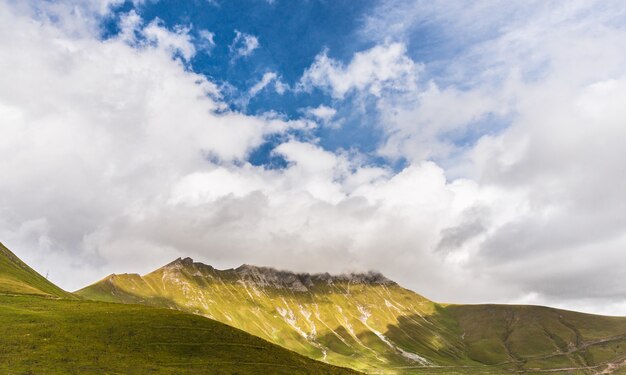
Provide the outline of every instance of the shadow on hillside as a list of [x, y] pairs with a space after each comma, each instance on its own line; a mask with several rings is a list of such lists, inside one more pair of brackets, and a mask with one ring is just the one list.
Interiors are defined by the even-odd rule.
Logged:
[[[383, 334], [388, 343], [369, 330], [356, 333], [356, 339], [343, 327], [336, 328], [334, 332], [319, 338], [320, 343], [337, 353], [347, 357], [363, 355], [371, 357], [367, 362], [403, 369], [408, 372], [423, 372], [436, 373], [445, 369], [457, 371], [461, 373], [476, 371], [481, 373], [532, 372], [539, 369], [557, 373], [596, 373], [605, 369], [610, 365], [621, 365], [626, 355], [626, 318], [610, 318], [534, 306], [483, 305], [442, 307], [437, 305], [434, 313], [428, 316], [412, 315], [399, 318], [397, 324], [390, 324]], [[411, 353], [419, 355], [435, 365], [441, 366], [440, 370], [423, 366], [419, 360], [411, 360]]]

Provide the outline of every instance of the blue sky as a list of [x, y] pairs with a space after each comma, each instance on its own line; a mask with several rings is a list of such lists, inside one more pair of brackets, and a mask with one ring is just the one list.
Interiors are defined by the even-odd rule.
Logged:
[[[231, 109], [254, 115], [272, 111], [288, 119], [302, 118], [308, 109], [322, 105], [334, 108], [337, 112], [335, 119], [339, 126], [322, 126], [305, 134], [295, 131], [280, 137], [270, 136], [266, 143], [250, 154], [249, 162], [271, 168], [285, 166], [286, 162], [278, 155], [271, 155], [271, 151], [285, 136], [316, 138], [318, 144], [331, 151], [344, 150], [359, 151], [371, 164], [389, 167], [397, 171], [407, 164], [403, 157], [386, 157], [377, 154], [377, 150], [385, 138], [374, 99], [363, 97], [357, 98], [361, 103], [357, 107], [350, 96], [340, 99], [333, 98], [324, 90], [316, 88], [306, 91], [297, 89], [300, 79], [320, 53], [326, 53], [331, 58], [347, 66], [355, 53], [372, 48], [380, 36], [363, 34], [364, 26], [376, 7], [378, 1], [330, 1], [314, 0], [292, 1], [213, 1], [199, 0], [185, 1], [145, 1], [137, 5], [129, 1], [114, 7], [112, 12], [104, 22], [103, 39], [114, 37], [120, 32], [119, 19], [131, 11], [137, 12], [146, 24], [158, 18], [166, 28], [187, 27], [199, 51], [188, 63], [188, 68], [223, 86], [222, 93]], [[383, 37], [386, 42], [402, 41], [407, 47], [406, 55], [429, 65], [420, 80], [441, 79], [436, 74], [445, 72], [446, 63], [462, 50], [460, 42], [445, 34], [440, 25], [434, 23], [415, 26], [408, 35]], [[501, 129], [505, 120], [492, 118], [462, 132], [457, 131], [441, 135], [461, 147], [471, 146], [481, 135]], [[273, 72], [290, 88], [280, 93], [268, 86], [250, 99], [246, 99], [247, 92], [269, 72]], [[258, 46], [247, 56], [236, 56], [232, 48], [238, 32], [258, 39]], [[202, 30], [212, 32], [214, 44], [207, 48], [201, 34]]]
[[12, 156], [0, 160], [0, 193], [0, 240], [36, 269], [67, 289], [77, 289], [113, 272], [148, 272], [178, 257], [190, 257], [219, 268], [253, 264], [306, 272], [345, 272], [375, 270], [437, 301], [534, 303], [612, 314], [626, 314], [626, 256], [626, 212], [624, 167], [626, 134], [626, 10], [621, 1], [459, 1], [401, 0], [328, 1], [116, 0], [0, 1], [0, 66], [6, 74], [0, 75], [0, 154]]

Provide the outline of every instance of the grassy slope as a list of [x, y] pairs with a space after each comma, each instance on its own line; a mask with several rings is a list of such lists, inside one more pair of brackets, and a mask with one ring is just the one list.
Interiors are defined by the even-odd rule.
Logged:
[[[440, 363], [455, 363], [463, 354], [459, 340], [437, 330], [435, 324], [426, 319], [435, 309], [434, 303], [396, 285], [371, 285], [341, 283], [316, 285], [314, 293], [300, 293], [285, 289], [260, 288], [242, 282], [233, 272], [216, 270], [197, 263], [192, 266], [169, 265], [143, 277], [133, 274], [113, 275], [76, 293], [86, 298], [168, 307], [207, 316], [251, 333], [307, 356], [339, 365], [364, 370], [380, 370], [413, 365], [417, 362], [404, 357], [398, 348], [413, 353], [418, 353]], [[378, 336], [387, 332], [390, 323], [397, 322], [399, 316], [405, 316], [418, 321], [412, 332], [397, 331], [398, 340], [383, 340]]]
[[[458, 322], [466, 344], [468, 354], [472, 359], [488, 364], [506, 364], [502, 367], [515, 371], [539, 369], [578, 368], [578, 372], [570, 369], [567, 373], [591, 374], [605, 370], [611, 363], [623, 365], [626, 358], [626, 318], [601, 316], [536, 306], [488, 305], [453, 305], [446, 308], [446, 313], [454, 317]], [[625, 367], [616, 369], [614, 373], [624, 373]]]
[[4, 296], [0, 297], [0, 373], [74, 374], [95, 373], [153, 374], [257, 374], [261, 372], [276, 374], [348, 374], [352, 371], [331, 366], [312, 360], [221, 323], [197, 316], [176, 311], [142, 306], [86, 301], [54, 300], [32, 296]]
[[178, 311], [135, 305], [89, 301], [83, 301], [57, 287], [31, 269], [4, 247], [0, 246], [0, 345], [0, 374], [74, 374], [97, 373], [151, 374], [257, 374], [261, 372], [276, 374], [351, 374], [356, 372], [318, 362], [216, 321]]
[[7, 294], [24, 294], [37, 295], [55, 298], [76, 299], [76, 297], [70, 293], [66, 292], [52, 283], [28, 266], [3, 245], [0, 242], [0, 293]]
[[[148, 304], [173, 308], [208, 316], [314, 358], [367, 371], [385, 370], [400, 373], [498, 373], [541, 369], [564, 373], [592, 373], [603, 370], [612, 362], [620, 363], [626, 356], [626, 319], [603, 317], [532, 306], [441, 306], [396, 285], [373, 285], [353, 284], [315, 285], [310, 292], [305, 293], [282, 289], [260, 287], [242, 281], [231, 271], [218, 271], [195, 262], [191, 265], [169, 265], [143, 277], [136, 275], [115, 275], [78, 292], [86, 298]], [[406, 357], [406, 353], [418, 354], [437, 367], [427, 367]]]

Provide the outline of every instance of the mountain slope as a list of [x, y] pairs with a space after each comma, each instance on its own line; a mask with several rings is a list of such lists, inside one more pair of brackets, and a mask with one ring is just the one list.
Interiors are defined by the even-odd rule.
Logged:
[[0, 242], [0, 294], [20, 294], [37, 295], [55, 298], [77, 299], [74, 295], [63, 290], [55, 285], [39, 274], [23, 262]]
[[388, 371], [404, 373], [497, 373], [537, 369], [568, 373], [592, 373], [619, 366], [626, 355], [626, 319], [603, 317], [532, 306], [442, 306], [401, 287], [379, 274], [366, 274], [341, 276], [297, 274], [244, 265], [236, 269], [218, 270], [187, 258], [177, 260], [145, 276], [133, 274], [112, 275], [76, 293], [86, 298], [168, 307], [206, 316], [236, 327], [313, 358], [366, 371]]
[[256, 374], [263, 372], [274, 374], [357, 374], [352, 370], [336, 367], [316, 361], [219, 322], [183, 312], [146, 306], [79, 300], [46, 280], [31, 269], [3, 246], [0, 249], [0, 279], [3, 287], [0, 291], [0, 374], [94, 374], [113, 373], [136, 374]]
[[144, 306], [73, 300], [57, 300], [33, 296], [0, 295], [0, 374], [102, 374], [106, 373], [137, 374], [255, 374], [262, 372], [274, 374], [354, 374], [357, 372], [332, 366], [313, 360], [221, 323], [198, 316], [177, 311]]
[[[626, 373], [626, 318], [600, 316], [537, 306], [493, 305], [454, 305], [446, 308], [446, 312], [458, 322], [468, 354], [472, 359], [487, 364], [508, 364], [504, 367], [520, 371], [531, 369], [542, 369], [547, 370], [559, 368], [582, 369], [577, 373]], [[572, 369], [566, 373], [575, 373]]]
[[[430, 322], [420, 317], [430, 315], [435, 307], [433, 303], [406, 290], [377, 274], [334, 277], [327, 275], [299, 275], [246, 265], [234, 270], [220, 271], [187, 258], [177, 260], [143, 277], [131, 274], [111, 275], [100, 282], [76, 292], [83, 297], [99, 300], [146, 304], [174, 308], [206, 316], [244, 330], [310, 357], [359, 369], [371, 369], [429, 363], [416, 352], [428, 352], [430, 356], [444, 362], [452, 356], [464, 354], [456, 346], [455, 338], [442, 336]], [[383, 337], [389, 322], [394, 322], [400, 316], [418, 316], [417, 321], [421, 336], [433, 338], [431, 343], [407, 341], [408, 346], [400, 347]]]

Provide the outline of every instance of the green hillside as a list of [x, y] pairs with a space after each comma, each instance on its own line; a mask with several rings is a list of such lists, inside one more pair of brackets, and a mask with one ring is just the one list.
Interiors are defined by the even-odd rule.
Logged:
[[0, 292], [0, 374], [240, 374], [355, 374], [353, 370], [335, 367], [313, 360], [227, 325], [202, 317], [173, 310], [146, 306], [78, 300], [38, 275], [3, 246], [0, 255], [0, 279], [4, 288]]
[[445, 308], [445, 313], [458, 322], [458, 329], [462, 334], [467, 353], [474, 360], [487, 364], [506, 364], [506, 368], [519, 372], [537, 369], [549, 370], [558, 369], [567, 369], [566, 374], [626, 373], [626, 318], [599, 316], [537, 306], [491, 305], [453, 305]]
[[64, 291], [39, 274], [23, 262], [0, 242], [0, 294], [22, 294], [37, 295], [54, 298], [76, 299], [76, 297], [70, 293]]
[[171, 308], [203, 315], [241, 329], [312, 358], [373, 373], [393, 373], [456, 374], [524, 372], [575, 374], [620, 373], [626, 359], [626, 318], [611, 318], [532, 306], [484, 306], [440, 305], [401, 287], [379, 274], [346, 275], [342, 276], [295, 274], [266, 268], [247, 266], [229, 270], [217, 270], [187, 258], [177, 260], [145, 276], [133, 274], [113, 275], [77, 292], [80, 296], [97, 300], [144, 304]]
[[349, 374], [355, 372], [334, 367], [312, 360], [226, 325], [201, 317], [176, 311], [143, 306], [85, 301], [55, 300], [32, 296], [14, 296], [0, 295], [0, 374], [101, 374], [106, 373], [137, 374], [256, 374], [263, 372], [270, 374]]

